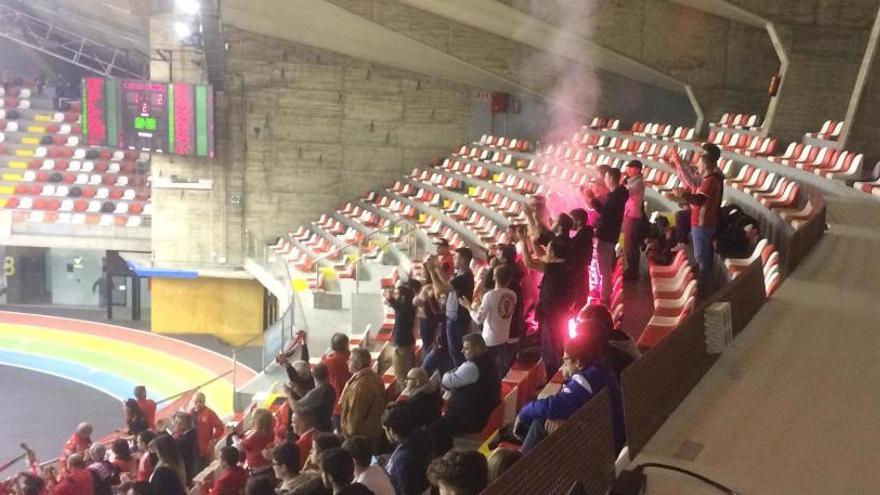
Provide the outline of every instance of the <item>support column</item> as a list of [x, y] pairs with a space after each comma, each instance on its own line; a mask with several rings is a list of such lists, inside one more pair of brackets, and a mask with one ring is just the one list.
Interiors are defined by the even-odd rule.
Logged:
[[850, 100], [843, 129], [839, 140], [844, 148], [865, 154], [864, 167], [868, 171], [880, 157], [880, 92], [880, 64], [877, 59], [880, 55], [880, 11], [878, 11], [854, 88]]

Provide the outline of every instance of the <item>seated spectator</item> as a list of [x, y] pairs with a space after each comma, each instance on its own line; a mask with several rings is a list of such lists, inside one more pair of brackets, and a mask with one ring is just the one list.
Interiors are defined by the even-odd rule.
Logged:
[[396, 495], [395, 489], [391, 482], [389, 476], [381, 466], [372, 464], [373, 452], [366, 438], [362, 436], [354, 436], [345, 441], [342, 448], [350, 453], [354, 462], [354, 470], [355, 476], [354, 481], [362, 484], [376, 495]]
[[298, 438], [295, 443], [299, 450], [301, 462], [299, 469], [302, 469], [304, 463], [309, 454], [312, 447], [315, 430], [314, 421], [314, 414], [312, 410], [300, 408], [298, 404], [291, 417], [291, 422], [293, 426], [293, 430]]
[[314, 435], [313, 440], [312, 447], [303, 469], [310, 471], [320, 471], [320, 460], [321, 456], [324, 452], [333, 448], [341, 448], [342, 444], [342, 438], [332, 433], [326, 432], [321, 432]]
[[67, 459], [67, 468], [66, 473], [55, 487], [51, 490], [51, 495], [94, 495], [94, 482], [91, 472], [86, 467], [83, 454], [73, 453]]
[[209, 465], [211, 460], [214, 449], [214, 444], [225, 434], [225, 426], [216, 413], [206, 405], [206, 397], [202, 392], [198, 392], [194, 398], [193, 407], [191, 411], [191, 415], [195, 420], [197, 437], [198, 457], [195, 472], [200, 472]]
[[124, 403], [124, 420], [126, 424], [128, 435], [136, 435], [143, 431], [150, 429], [147, 417], [143, 413], [138, 405], [136, 400], [132, 399], [127, 399]]
[[722, 256], [729, 258], [748, 258], [753, 252], [760, 238], [757, 219], [747, 214], [738, 206], [731, 204], [721, 208], [717, 232], [715, 237], [716, 251]]
[[275, 477], [280, 483], [277, 491], [277, 495], [299, 495], [310, 487], [324, 487], [320, 477], [315, 471], [301, 472], [300, 465], [306, 460], [300, 457], [300, 450], [294, 443], [286, 442], [274, 448], [272, 455], [273, 459], [272, 464]]
[[272, 478], [257, 476], [258, 477], [253, 477], [248, 480], [245, 487], [245, 495], [276, 495], [275, 487], [275, 483]]
[[675, 229], [670, 227], [667, 217], [660, 215], [650, 227], [647, 240], [646, 249], [646, 255], [652, 263], [660, 265], [667, 265], [671, 264], [675, 256], [676, 239], [675, 238]]
[[65, 463], [68, 457], [73, 454], [79, 454], [82, 458], [87, 452], [92, 443], [91, 436], [93, 430], [92, 426], [88, 423], [83, 422], [78, 425], [75, 431], [68, 440], [64, 446], [60, 460], [61, 463]]
[[398, 391], [402, 390], [408, 371], [416, 365], [414, 332], [416, 309], [413, 303], [414, 293], [409, 285], [399, 283], [393, 291], [387, 290], [385, 294], [385, 299], [388, 305], [394, 310], [395, 318], [392, 334], [393, 349], [392, 360], [392, 365], [397, 384]]
[[428, 468], [427, 475], [431, 485], [438, 488], [440, 495], [479, 495], [488, 485], [488, 469], [486, 457], [477, 451], [450, 451], [443, 456], [431, 462]]
[[442, 415], [443, 400], [442, 391], [437, 381], [430, 378], [427, 371], [423, 368], [413, 368], [407, 375], [406, 387], [398, 398], [399, 402], [405, 405], [416, 422], [416, 426], [426, 426], [440, 419]]
[[119, 438], [121, 439], [114, 440], [111, 446], [111, 451], [113, 454], [113, 458], [112, 462], [116, 469], [121, 474], [133, 474], [136, 472], [137, 464], [133, 457], [127, 440]]
[[[623, 445], [622, 411], [619, 386], [615, 375], [605, 362], [603, 336], [594, 332], [589, 328], [579, 328], [578, 335], [566, 344], [563, 359], [563, 376], [567, 379], [557, 394], [530, 402], [521, 409], [514, 424], [514, 434], [523, 441], [522, 453], [527, 454], [548, 434], [547, 421], [565, 421], [604, 388], [609, 387], [612, 397], [615, 432], [615, 440], [619, 450]], [[580, 325], [588, 326], [590, 322], [585, 322]]]
[[322, 478], [326, 487], [331, 489], [334, 495], [373, 495], [372, 491], [362, 484], [354, 481], [354, 462], [352, 457], [348, 452], [341, 448], [334, 448], [322, 454], [320, 465]]
[[178, 451], [174, 440], [170, 435], [162, 434], [149, 443], [149, 451], [156, 455], [157, 463], [149, 481], [155, 495], [185, 495], [186, 477], [185, 464]]
[[220, 474], [216, 476], [208, 495], [239, 495], [244, 489], [248, 476], [247, 471], [239, 465], [240, 459], [240, 453], [238, 449], [232, 446], [228, 446], [221, 449], [220, 456]]
[[496, 448], [489, 456], [487, 460], [488, 468], [488, 482], [490, 484], [497, 480], [500, 476], [522, 458], [522, 453], [518, 450], [506, 448]]
[[115, 465], [106, 459], [106, 449], [104, 445], [99, 443], [95, 443], [90, 447], [89, 452], [90, 463], [86, 466], [93, 479], [94, 495], [112, 495], [113, 491], [113, 486], [119, 483], [119, 472]]
[[603, 335], [602, 341], [606, 343], [605, 353], [607, 363], [619, 378], [625, 368], [641, 357], [641, 353], [632, 339], [620, 328], [614, 326], [612, 315], [604, 305], [598, 304], [591, 304], [581, 311], [579, 318], [586, 326], [581, 330]]
[[135, 399], [140, 410], [144, 415], [148, 423], [149, 429], [155, 430], [156, 426], [155, 418], [157, 406], [155, 401], [147, 398], [147, 391], [144, 385], [135, 386], [134, 393]]
[[385, 407], [386, 399], [384, 386], [381, 380], [371, 367], [371, 358], [368, 351], [360, 347], [351, 351], [349, 362], [349, 369], [352, 374], [344, 389], [340, 404], [340, 424], [342, 433], [348, 437], [355, 435], [362, 435], [368, 438], [374, 448], [378, 448], [382, 434], [381, 417]]
[[479, 432], [485, 427], [494, 408], [500, 401], [500, 379], [497, 368], [491, 358], [486, 352], [485, 342], [480, 334], [468, 334], [464, 338], [463, 351], [466, 361], [454, 370], [443, 375], [442, 385], [450, 394], [445, 415], [438, 421], [431, 425], [430, 429], [438, 448], [438, 452], [443, 453], [452, 448], [453, 436], [458, 434]]
[[350, 357], [349, 340], [348, 336], [342, 333], [335, 333], [331, 338], [330, 348], [332, 349], [324, 355], [321, 362], [328, 368], [328, 379], [336, 394], [337, 400], [336, 406], [333, 413], [335, 417], [339, 417], [340, 413], [342, 394], [344, 388], [351, 375], [348, 362]]
[[194, 427], [191, 415], [181, 411], [174, 414], [174, 429], [173, 436], [177, 445], [177, 449], [184, 463], [187, 487], [191, 484], [192, 480], [196, 473], [196, 464], [198, 456], [198, 444], [197, 433]]
[[516, 293], [508, 287], [511, 281], [513, 273], [511, 266], [499, 265], [493, 271], [494, 287], [485, 293], [481, 302], [473, 308], [465, 298], [461, 298], [460, 304], [474, 315], [474, 320], [477, 324], [482, 326], [482, 336], [486, 344], [486, 351], [489, 356], [496, 364], [500, 378], [505, 376], [510, 366], [510, 356], [508, 343], [512, 318], [516, 304]]
[[386, 464], [386, 468], [397, 495], [415, 495], [423, 493], [428, 487], [428, 482], [426, 476], [426, 468], [431, 459], [433, 451], [432, 439], [426, 428], [420, 425], [420, 420], [406, 404], [398, 403], [390, 405], [383, 416], [383, 425], [387, 439], [395, 448]]
[[267, 473], [271, 467], [270, 461], [264, 455], [263, 451], [270, 448], [274, 439], [272, 414], [267, 409], [257, 409], [254, 414], [253, 421], [253, 429], [246, 433], [241, 442], [241, 446], [244, 450], [247, 467], [252, 475]]
[[313, 389], [306, 393], [304, 397], [297, 401], [297, 407], [302, 410], [310, 410], [314, 416], [314, 427], [320, 431], [332, 431], [333, 428], [331, 420], [336, 402], [336, 393], [329, 381], [329, 376], [328, 369], [324, 364], [318, 363], [312, 371], [315, 385]]
[[155, 454], [150, 452], [148, 448], [150, 443], [157, 435], [149, 430], [141, 433], [137, 437], [137, 447], [140, 454], [136, 476], [136, 481], [148, 481], [152, 473], [154, 467], [158, 461]]

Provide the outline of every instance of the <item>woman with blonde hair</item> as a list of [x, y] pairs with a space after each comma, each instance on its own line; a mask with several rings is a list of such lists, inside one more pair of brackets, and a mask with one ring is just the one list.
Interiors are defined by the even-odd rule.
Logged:
[[158, 461], [149, 481], [154, 493], [166, 495], [185, 495], [186, 477], [184, 462], [172, 437], [166, 434], [161, 434], [151, 441], [148, 447], [149, 451], [155, 454]]
[[271, 450], [274, 437], [274, 419], [271, 412], [266, 409], [258, 409], [254, 412], [253, 419], [253, 427], [244, 437], [240, 445], [244, 450], [247, 465], [252, 475], [267, 472], [271, 475], [271, 465], [270, 460], [264, 453], [267, 449]]

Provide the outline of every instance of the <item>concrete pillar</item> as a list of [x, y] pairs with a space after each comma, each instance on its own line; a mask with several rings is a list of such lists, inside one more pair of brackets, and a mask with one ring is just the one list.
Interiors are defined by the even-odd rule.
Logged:
[[869, 169], [880, 157], [880, 142], [877, 138], [880, 133], [880, 61], [877, 60], [880, 55], [880, 11], [878, 11], [870, 36], [854, 89], [851, 96], [843, 129], [839, 140], [845, 148], [865, 154], [864, 169]]

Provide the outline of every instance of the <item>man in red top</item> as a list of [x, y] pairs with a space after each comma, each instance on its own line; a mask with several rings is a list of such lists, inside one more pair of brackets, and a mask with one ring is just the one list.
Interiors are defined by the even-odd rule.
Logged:
[[202, 471], [210, 462], [213, 450], [214, 443], [223, 436], [225, 429], [224, 424], [213, 410], [206, 406], [206, 399], [204, 394], [200, 392], [194, 396], [193, 409], [191, 413], [196, 422], [198, 454], [196, 472]]
[[134, 395], [138, 405], [146, 418], [150, 429], [154, 431], [156, 426], [155, 421], [157, 405], [153, 400], [147, 398], [147, 392], [145, 386], [141, 385], [135, 387], [134, 391]]
[[300, 452], [300, 468], [301, 470], [312, 448], [313, 441], [313, 437], [315, 433], [315, 416], [313, 411], [302, 407], [294, 407], [293, 413], [291, 417], [291, 423], [294, 431], [300, 438], [295, 442]]
[[220, 464], [222, 471], [216, 478], [212, 487], [207, 495], [240, 495], [243, 491], [248, 478], [248, 474], [246, 470], [239, 465], [240, 458], [240, 454], [237, 448], [229, 446], [222, 448], [220, 455]]
[[93, 429], [89, 423], [84, 422], [79, 424], [74, 432], [64, 446], [60, 461], [63, 467], [69, 457], [74, 454], [85, 455], [92, 443], [90, 436], [91, 436]]
[[338, 420], [340, 413], [339, 400], [341, 397], [342, 391], [351, 374], [348, 368], [348, 361], [350, 356], [349, 345], [349, 339], [347, 335], [340, 333], [335, 333], [331, 338], [331, 351], [325, 354], [322, 358], [322, 363], [327, 367], [328, 371], [329, 382], [336, 393], [337, 400], [333, 413], [334, 421], [338, 426]]
[[670, 150], [670, 156], [687, 188], [680, 196], [691, 205], [691, 233], [694, 255], [699, 268], [698, 279], [698, 296], [705, 299], [710, 294], [714, 256], [713, 240], [718, 223], [723, 192], [724, 175], [718, 168], [717, 163], [721, 154], [720, 149], [715, 144], [705, 143], [701, 145], [698, 166], [699, 184], [694, 183], [683, 169], [680, 158], [674, 150]]
[[67, 473], [57, 485], [51, 490], [51, 495], [94, 495], [94, 484], [91, 472], [87, 470], [84, 458], [81, 454], [75, 453], [69, 456], [67, 460]]

